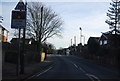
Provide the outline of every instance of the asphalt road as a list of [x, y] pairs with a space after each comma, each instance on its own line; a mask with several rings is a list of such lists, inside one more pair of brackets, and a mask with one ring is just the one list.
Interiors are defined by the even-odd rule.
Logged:
[[42, 72], [32, 76], [31, 79], [89, 79], [91, 81], [101, 81], [103, 79], [117, 79], [119, 78], [119, 74], [118, 70], [115, 69], [110, 67], [104, 66], [101, 65], [85, 59], [79, 57], [73, 56], [69, 56], [57, 55], [53, 56], [55, 55], [51, 56], [48, 57], [51, 58], [55, 61], [53, 65], [46, 70]]

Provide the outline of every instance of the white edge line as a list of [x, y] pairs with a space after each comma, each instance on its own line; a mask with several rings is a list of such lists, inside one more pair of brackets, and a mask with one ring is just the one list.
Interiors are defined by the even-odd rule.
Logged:
[[78, 68], [84, 73], [86, 73], [86, 71], [85, 71], [80, 67]]
[[27, 79], [30, 79], [34, 77], [35, 75], [32, 76]]
[[37, 76], [37, 77], [43, 74], [51, 69], [53, 67], [51, 67], [46, 70], [42, 72], [35, 76]]
[[[100, 79], [94, 75], [90, 74], [86, 74], [89, 78], [92, 77], [98, 80], [99, 81], [100, 81]], [[93, 81], [94, 81], [94, 80], [93, 79]]]
[[93, 81], [94, 81], [93, 78], [90, 77], [89, 74], [85, 74]]
[[98, 80], [99, 81], [100, 81], [100, 79], [94, 75], [89, 75], [91, 76]]

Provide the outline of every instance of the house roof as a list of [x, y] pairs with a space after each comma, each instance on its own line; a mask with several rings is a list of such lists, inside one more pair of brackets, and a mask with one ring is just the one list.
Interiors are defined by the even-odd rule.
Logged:
[[107, 39], [108, 39], [112, 37], [120, 37], [120, 35], [116, 34], [112, 34], [106, 33], [102, 33], [102, 36], [106, 38]]
[[[19, 38], [13, 38], [9, 41], [12, 42], [18, 42], [19, 40]], [[29, 39], [25, 39], [26, 42], [33, 41], [35, 40], [31, 38]], [[20, 39], [23, 40], [23, 38]]]
[[0, 27], [5, 30], [9, 32], [9, 31], [0, 24]]
[[120, 35], [118, 34], [107, 33], [103, 33], [101, 36], [100, 40], [102, 41], [107, 40], [108, 41], [108, 45], [112, 47], [120, 47]]
[[[13, 38], [12, 37], [11, 42], [15, 41], [19, 41], [19, 38]], [[32, 39], [25, 39], [25, 41], [30, 41]]]
[[116, 40], [120, 40], [120, 35], [116, 34], [104, 33], [102, 33], [100, 40], [110, 40], [112, 41]]
[[89, 37], [98, 41], [99, 41], [100, 37]]

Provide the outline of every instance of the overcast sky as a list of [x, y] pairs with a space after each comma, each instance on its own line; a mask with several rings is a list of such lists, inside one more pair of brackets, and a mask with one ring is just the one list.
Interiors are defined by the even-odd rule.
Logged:
[[[74, 36], [76, 36], [77, 44], [79, 43], [80, 39], [80, 32], [79, 28], [81, 27], [82, 29], [82, 33], [85, 37], [85, 41], [87, 44], [88, 39], [90, 36], [95, 37], [100, 37], [101, 33], [101, 32], [105, 32], [109, 30], [109, 26], [105, 23], [105, 21], [107, 18], [106, 14], [108, 9], [109, 9], [110, 5], [109, 6], [110, 0], [57, 0], [44, 0], [45, 1], [43, 3], [47, 6], [52, 8], [53, 10], [54, 11], [61, 17], [64, 22], [62, 36], [63, 34], [63, 38], [54, 37], [47, 40], [47, 42], [49, 42], [53, 44], [57, 48], [64, 47], [62, 48], [67, 47], [71, 45], [71, 39], [74, 40]], [[10, 41], [13, 36], [12, 33], [13, 33], [13, 29], [11, 29], [11, 12], [15, 7], [17, 3], [20, 0], [3, 0], [2, 3], [2, 7], [0, 3], [0, 13], [1, 11], [2, 8], [2, 13], [1, 12], [0, 15], [2, 14], [3, 18], [4, 16], [4, 22], [2, 24], [5, 28], [9, 30], [9, 39]], [[38, 0], [39, 1], [43, 1], [43, 0]], [[38, 1], [37, 0], [34, 0], [34, 1]], [[28, 1], [30, 0], [26, 0]], [[74, 44], [74, 41], [73, 42]]]

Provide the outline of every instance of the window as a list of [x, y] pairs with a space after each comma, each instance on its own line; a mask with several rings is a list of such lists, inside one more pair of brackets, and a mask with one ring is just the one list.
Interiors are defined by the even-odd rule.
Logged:
[[4, 34], [4, 36], [7, 36], [7, 31], [5, 29]]
[[0, 26], [0, 35], [2, 35], [2, 28]]
[[100, 42], [100, 45], [102, 45], [102, 39]]
[[104, 45], [107, 44], [107, 40], [104, 40]]

